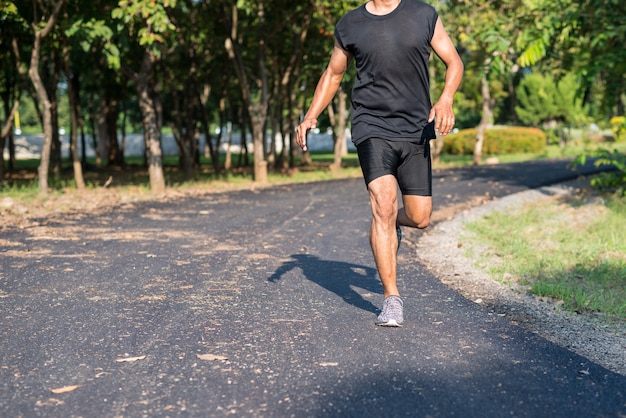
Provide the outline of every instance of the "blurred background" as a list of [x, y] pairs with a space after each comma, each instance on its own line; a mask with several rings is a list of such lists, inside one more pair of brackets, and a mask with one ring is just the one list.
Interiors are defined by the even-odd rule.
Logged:
[[[38, 186], [45, 192], [53, 179], [69, 175], [76, 187], [84, 186], [84, 171], [116, 167], [122, 173], [129, 165], [144, 167], [151, 187], [157, 191], [164, 186], [164, 158], [179, 171], [181, 179], [209, 178], [238, 170], [256, 181], [265, 181], [270, 174], [313, 164], [316, 153], [331, 153], [327, 168], [336, 173], [354, 151], [349, 136], [349, 107], [354, 68], [350, 70], [334, 100], [320, 119], [306, 154], [293, 144], [293, 131], [309, 104], [317, 81], [329, 59], [335, 22], [346, 12], [361, 5], [362, 1], [282, 0], [39, 0], [31, 1], [0, 1], [0, 122], [2, 127], [0, 177], [4, 186], [18, 182], [20, 169], [37, 170]], [[433, 158], [437, 164], [448, 156], [465, 156], [472, 165], [520, 154], [573, 156], [594, 147], [619, 147], [626, 139], [625, 105], [626, 59], [626, 4], [620, 0], [432, 0], [465, 63], [465, 78], [454, 102], [458, 125], [454, 135], [433, 141]], [[445, 68], [435, 55], [431, 64], [431, 96], [435, 101], [442, 87]]]

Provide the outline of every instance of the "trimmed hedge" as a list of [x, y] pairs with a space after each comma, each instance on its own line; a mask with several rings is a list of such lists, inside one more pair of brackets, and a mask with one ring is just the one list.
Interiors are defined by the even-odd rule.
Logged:
[[[485, 137], [482, 151], [483, 155], [498, 155], [520, 153], [540, 153], [545, 149], [547, 137], [545, 133], [541, 130], [537, 128], [519, 127], [498, 127], [489, 129], [485, 133]], [[471, 129], [465, 129], [453, 134], [446, 136], [444, 140], [443, 153], [454, 154], [473, 155], [474, 147], [476, 140], [477, 129], [473, 128]]]

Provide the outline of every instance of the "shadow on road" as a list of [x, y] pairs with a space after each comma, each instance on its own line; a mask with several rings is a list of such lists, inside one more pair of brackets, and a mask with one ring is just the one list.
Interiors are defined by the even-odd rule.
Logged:
[[378, 294], [382, 294], [382, 288], [375, 269], [371, 267], [355, 264], [337, 261], [323, 260], [316, 256], [308, 254], [295, 254], [291, 256], [293, 260], [283, 263], [267, 281], [277, 283], [286, 273], [296, 268], [302, 271], [305, 278], [334, 293], [340, 297], [346, 302], [360, 309], [377, 314], [380, 310], [353, 288], [357, 287]]
[[434, 181], [443, 177], [456, 176], [462, 181], [468, 181], [482, 179], [488, 184], [492, 182], [497, 182], [515, 187], [534, 188], [556, 183], [575, 179], [580, 176], [594, 174], [612, 169], [606, 166], [596, 167], [592, 158], [584, 166], [570, 167], [570, 160], [564, 159], [554, 159], [552, 160], [541, 160], [516, 163], [465, 167], [442, 170], [436, 170], [433, 174]]

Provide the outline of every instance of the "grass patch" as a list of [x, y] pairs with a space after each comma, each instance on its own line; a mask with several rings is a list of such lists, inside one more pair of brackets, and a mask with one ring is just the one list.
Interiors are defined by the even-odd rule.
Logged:
[[466, 224], [466, 230], [470, 233], [469, 242], [476, 241], [481, 248], [478, 265], [489, 272], [494, 279], [505, 282], [516, 282], [528, 288], [531, 293], [556, 300], [569, 310], [576, 312], [594, 311], [615, 315], [626, 320], [626, 243], [623, 239], [623, 232], [626, 221], [626, 199], [607, 195], [591, 199], [587, 196], [551, 197], [524, 206], [512, 212], [494, 212], [480, 220]]
[[[177, 156], [164, 156], [163, 161], [163, 170], [167, 189], [201, 189], [209, 191], [219, 191], [263, 186], [253, 182], [253, 166], [237, 166], [237, 155], [233, 159], [233, 168], [227, 172], [216, 173], [209, 159], [202, 157], [192, 180], [186, 179], [179, 167], [179, 160]], [[108, 182], [108, 188], [123, 193], [149, 193], [149, 174], [142, 157], [126, 157], [124, 167], [105, 166], [97, 167], [94, 158], [88, 158], [83, 170], [83, 175], [87, 189], [96, 189]], [[275, 185], [287, 183], [309, 182], [359, 177], [361, 173], [356, 153], [350, 153], [342, 158], [342, 169], [340, 173], [330, 171], [329, 166], [334, 160], [333, 152], [311, 152], [312, 164], [308, 165], [297, 159], [294, 170], [282, 170], [270, 167], [268, 171], [268, 185]], [[17, 160], [15, 169], [0, 184], [2, 195], [28, 203], [39, 199], [39, 187], [37, 177], [39, 160], [35, 159]], [[63, 161], [60, 174], [50, 174], [48, 181], [50, 194], [60, 193], [75, 188], [71, 161]], [[222, 154], [222, 166], [224, 157]]]
[[[527, 153], [496, 155], [483, 155], [483, 161], [493, 157], [497, 158], [500, 163], [511, 163], [540, 160], [559, 159], [572, 159], [591, 149], [603, 148], [611, 150], [616, 149], [621, 152], [626, 152], [626, 142], [591, 144], [580, 142], [568, 144], [565, 148], [557, 145], [548, 145], [542, 153]], [[440, 163], [434, 168], [447, 168], [473, 165], [473, 156], [469, 155], [463, 155], [441, 154]]]

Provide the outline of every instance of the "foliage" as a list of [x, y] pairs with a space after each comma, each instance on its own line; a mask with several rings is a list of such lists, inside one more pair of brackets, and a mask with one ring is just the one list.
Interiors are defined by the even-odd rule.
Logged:
[[[546, 143], [546, 136], [544, 132], [537, 128], [515, 127], [499, 127], [488, 129], [485, 133], [483, 148], [485, 154], [496, 155], [516, 153], [539, 153], [544, 150]], [[476, 139], [477, 130], [473, 128], [459, 131], [458, 133], [451, 134], [446, 137], [444, 143], [444, 152], [452, 154], [461, 154], [470, 155], [473, 153], [474, 143]]]
[[[193, 136], [212, 132], [218, 123], [228, 123], [238, 128], [249, 125], [252, 114], [243, 106], [242, 87], [245, 83], [255, 100], [267, 89], [268, 107], [266, 130], [293, 131], [291, 126], [311, 100], [316, 83], [327, 64], [333, 45], [333, 29], [338, 19], [348, 11], [363, 4], [362, 0], [343, 1], [315, 0], [294, 3], [287, 0], [238, 1], [154, 0], [65, 0], [56, 27], [42, 45], [40, 71], [48, 93], [55, 92], [56, 126], [68, 128], [67, 84], [74, 81], [80, 107], [79, 130], [95, 139], [105, 165], [108, 157], [106, 143], [122, 139], [121, 131], [142, 130], [138, 87], [129, 81], [137, 75], [146, 51], [154, 57], [154, 66], [143, 79], [149, 79], [152, 95], [162, 100], [158, 107], [160, 127]], [[626, 41], [622, 0], [429, 0], [436, 7], [465, 64], [465, 77], [454, 103], [458, 128], [477, 126], [486, 103], [494, 113], [489, 119], [504, 125], [541, 125], [552, 120], [573, 126], [589, 125], [591, 115], [595, 124], [607, 127], [612, 116], [624, 115], [626, 61], [621, 47]], [[0, 115], [5, 115], [18, 95], [23, 132], [35, 133], [41, 123], [37, 113], [42, 105], [32, 98], [30, 82], [17, 69], [27, 69], [32, 49], [33, 18], [40, 20], [42, 11], [48, 13], [54, 1], [0, 1], [0, 56], [4, 65], [0, 69]], [[229, 37], [233, 7], [239, 10], [235, 43], [240, 47], [242, 66], [247, 82], [236, 78], [223, 41]], [[444, 83], [445, 67], [433, 56], [432, 65], [432, 97], [437, 97]], [[70, 59], [68, 81], [62, 64], [63, 48], [67, 48]], [[535, 76], [542, 76], [557, 86], [529, 85]], [[349, 92], [355, 72], [352, 65], [343, 86]], [[484, 101], [482, 86], [483, 76], [488, 83], [489, 98]], [[539, 87], [547, 89], [542, 102], [536, 94]], [[617, 139], [626, 137], [615, 123]], [[499, 154], [511, 143], [497, 145]], [[269, 161], [274, 148], [264, 150]], [[14, 40], [18, 45], [17, 54], [13, 49]], [[526, 90], [529, 96], [530, 104], [525, 102]], [[261, 3], [265, 13], [258, 14]]]
[[[118, 20], [129, 29], [132, 35], [136, 34], [136, 39], [140, 46], [148, 48], [155, 57], [160, 57], [162, 53], [162, 48], [167, 46], [168, 35], [169, 36], [175, 33], [176, 28], [169, 18], [167, 10], [176, 6], [176, 0], [119, 0], [118, 7], [113, 9], [111, 16], [113, 19]], [[117, 63], [114, 59], [110, 61], [115, 65]]]
[[570, 74], [557, 81], [552, 75], [530, 74], [522, 79], [516, 91], [519, 104], [515, 109], [521, 121], [526, 124], [536, 126], [553, 121], [564, 122], [576, 126], [585, 121], [585, 111], [581, 99], [576, 97], [577, 83], [575, 77]]
[[117, 46], [112, 41], [113, 31], [104, 19], [97, 19], [93, 18], [86, 20], [80, 18], [70, 24], [70, 25], [65, 31], [66, 36], [70, 38], [75, 38], [84, 52], [87, 53], [92, 49], [93, 45], [101, 41], [104, 41], [102, 50], [107, 58], [108, 67], [118, 70], [120, 67], [120, 52]]
[[572, 166], [584, 166], [588, 160], [593, 159], [593, 164], [597, 167], [603, 167], [612, 168], [613, 170], [599, 173], [592, 178], [590, 183], [592, 187], [601, 190], [613, 190], [621, 195], [626, 196], [626, 154], [621, 152], [616, 149], [612, 151], [602, 148], [588, 151], [580, 155], [572, 162]]
[[615, 140], [618, 142], [622, 141], [626, 141], [626, 116], [617, 116], [610, 119], [611, 128], [615, 135]]

